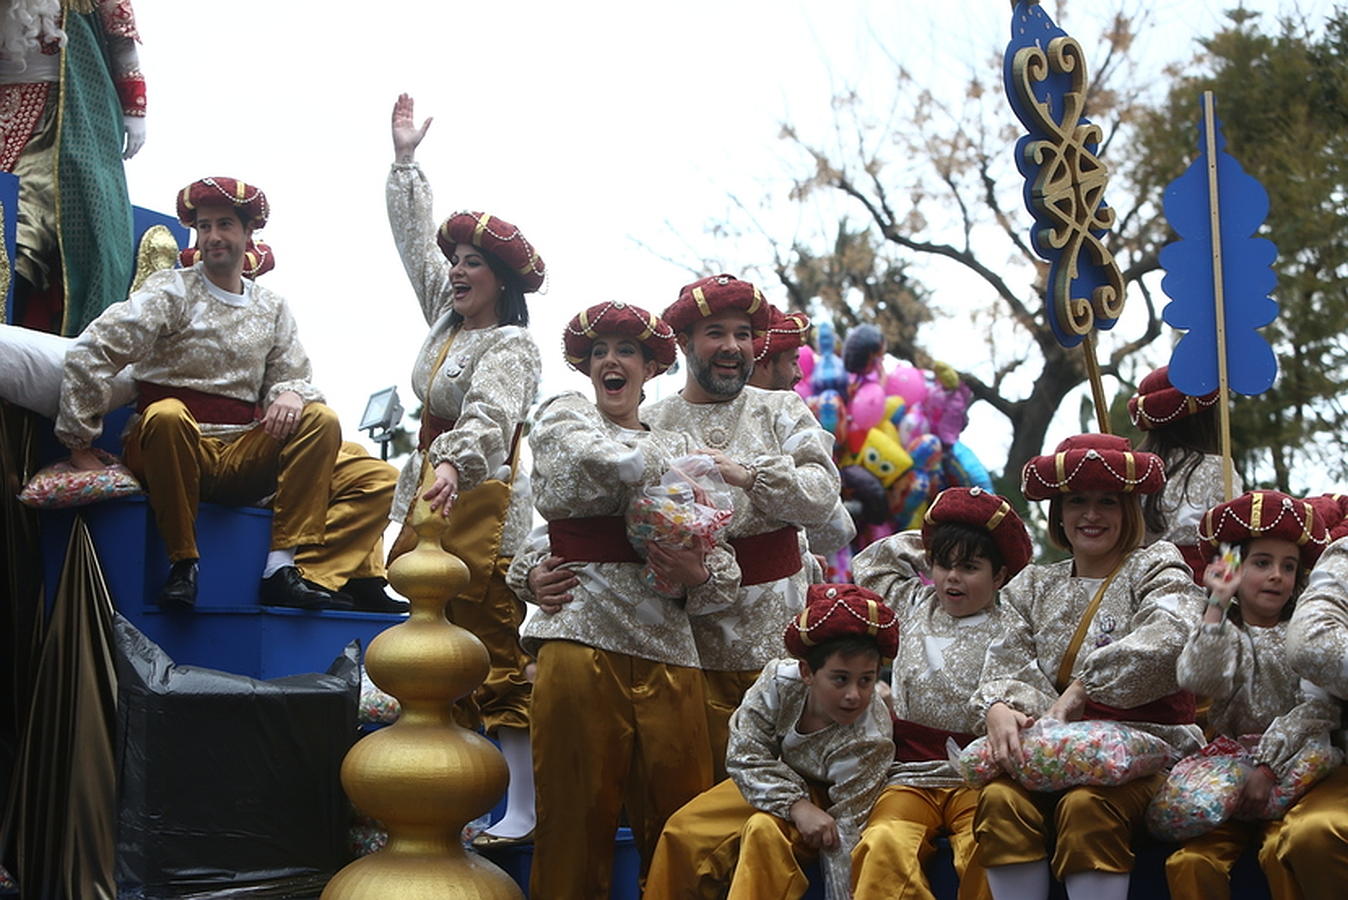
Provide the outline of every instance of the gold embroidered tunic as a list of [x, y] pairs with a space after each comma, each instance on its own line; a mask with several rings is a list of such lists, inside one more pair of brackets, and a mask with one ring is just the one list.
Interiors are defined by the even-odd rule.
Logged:
[[[453, 295], [449, 279], [449, 262], [436, 246], [431, 187], [416, 162], [392, 166], [386, 188], [388, 215], [397, 249], [430, 329], [413, 366], [412, 383], [415, 394], [433, 415], [456, 423], [431, 443], [428, 453], [432, 466], [448, 460], [459, 470], [459, 491], [471, 490], [489, 477], [509, 478], [508, 459], [511, 439], [533, 403], [541, 373], [541, 359], [533, 339], [525, 329], [513, 325], [460, 331], [433, 380], [431, 370], [450, 336]], [[501, 543], [501, 556], [512, 556], [528, 531], [532, 517], [527, 476], [517, 475]], [[402, 522], [416, 495], [421, 473], [422, 454], [414, 451], [402, 470], [390, 518]]]
[[[1163, 541], [1131, 552], [1106, 590], [1071, 670], [1072, 679], [1081, 681], [1088, 697], [1097, 703], [1127, 709], [1156, 701], [1179, 690], [1175, 663], [1204, 607], [1204, 597], [1174, 545]], [[1071, 558], [1051, 565], [1029, 565], [1000, 592], [1004, 633], [989, 646], [982, 682], [970, 701], [982, 717], [993, 703], [1001, 701], [1029, 716], [1040, 717], [1060, 695], [1053, 682], [1072, 637], [1099, 583], [1074, 576]], [[1125, 723], [1163, 738], [1184, 755], [1197, 750], [1203, 741], [1196, 725], [1165, 725], [1147, 722]]]
[[[707, 447], [724, 451], [733, 460], [756, 467], [755, 479], [747, 490], [735, 487], [735, 515], [724, 533], [727, 539], [762, 534], [790, 525], [804, 529], [829, 523], [840, 491], [840, 479], [832, 458], [832, 437], [825, 433], [798, 395], [791, 391], [764, 391], [747, 385], [735, 398], [720, 403], [692, 404], [676, 394], [652, 404], [641, 418], [654, 428], [680, 431], [689, 436], [693, 449]], [[794, 575], [767, 583], [742, 587], [736, 600], [725, 609], [694, 616], [692, 625], [702, 667], [711, 671], [751, 671], [784, 654], [782, 634], [788, 620], [803, 608], [810, 567], [804, 566]]]
[[850, 856], [869, 813], [883, 786], [894, 751], [890, 714], [878, 693], [873, 695], [867, 711], [852, 725], [833, 725], [804, 735], [798, 729], [808, 693], [796, 659], [770, 660], [732, 718], [726, 766], [728, 773], [749, 805], [790, 822], [790, 808], [796, 801], [810, 797], [807, 781], [828, 785], [828, 813], [836, 820], [840, 845], [819, 855], [829, 897], [847, 897], [850, 883]]
[[[208, 281], [199, 263], [191, 268], [157, 271], [130, 297], [109, 307], [86, 328], [66, 354], [56, 435], [68, 448], [86, 448], [102, 431], [102, 420], [111, 403], [113, 376], [129, 366], [133, 379], [171, 387], [186, 388], [268, 407], [283, 391], [295, 391], [305, 403], [322, 401], [322, 394], [309, 384], [310, 363], [299, 341], [295, 321], [282, 297], [245, 278], [242, 295], [229, 294]], [[202, 423], [203, 434], [229, 441], [250, 430], [254, 424], [231, 425]]]
[[[533, 487], [535, 505], [545, 519], [625, 515], [633, 496], [645, 485], [658, 483], [674, 458], [690, 453], [688, 437], [675, 432], [626, 429], [607, 420], [590, 400], [573, 391], [546, 400], [535, 413], [529, 438], [534, 460]], [[709, 553], [705, 563], [712, 576], [707, 583], [689, 590], [687, 600], [662, 597], [644, 583], [642, 563], [596, 562], [570, 565], [580, 583], [570, 591], [573, 599], [555, 614], [538, 612], [527, 621], [521, 637], [525, 649], [536, 655], [543, 640], [566, 639], [606, 650], [679, 666], [697, 667], [697, 650], [685, 604], [694, 611], [700, 603], [722, 608], [738, 594], [739, 570], [729, 549], [722, 544]], [[512, 563], [506, 581], [522, 600], [536, 602], [528, 586], [528, 572], [551, 553], [545, 525], [531, 533]]]
[[1269, 765], [1279, 779], [1284, 778], [1306, 741], [1318, 736], [1327, 742], [1330, 731], [1337, 727], [1340, 710], [1324, 691], [1298, 677], [1288, 662], [1285, 645], [1288, 626], [1285, 621], [1271, 627], [1250, 627], [1227, 621], [1222, 625], [1202, 624], [1194, 631], [1179, 657], [1177, 673], [1180, 686], [1212, 700], [1209, 718], [1211, 732], [1235, 738], [1258, 733], [1263, 736], [1254, 754], [1257, 763]]
[[[1002, 633], [1002, 619], [999, 605], [995, 602], [984, 611], [965, 617], [954, 617], [943, 611], [934, 586], [923, 582], [919, 576], [928, 568], [920, 531], [907, 531], [871, 544], [852, 561], [853, 582], [882, 596], [900, 619], [899, 653], [893, 663], [891, 689], [894, 712], [899, 718], [946, 731], [977, 734], [985, 729], [984, 717], [967, 702], [979, 686], [988, 645]], [[947, 759], [892, 762], [888, 783], [928, 787], [958, 787], [964, 783]]]

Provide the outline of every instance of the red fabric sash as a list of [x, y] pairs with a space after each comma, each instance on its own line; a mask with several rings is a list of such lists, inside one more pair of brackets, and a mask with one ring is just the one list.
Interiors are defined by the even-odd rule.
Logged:
[[596, 516], [555, 520], [548, 523], [549, 536], [552, 553], [568, 561], [599, 562], [643, 562], [642, 558], [632, 546], [627, 537], [625, 517], [620, 516]]
[[1093, 720], [1130, 721], [1169, 725], [1195, 724], [1196, 700], [1192, 692], [1181, 690], [1172, 694], [1134, 708], [1116, 708], [1097, 703], [1087, 699], [1082, 719]]
[[788, 577], [800, 571], [802, 566], [797, 529], [793, 526], [786, 526], [774, 531], [750, 536], [730, 539], [728, 543], [735, 549], [737, 560], [741, 570], [741, 587], [766, 583]]
[[971, 734], [954, 732], [927, 726], [891, 715], [893, 722], [893, 739], [895, 747], [895, 760], [902, 762], [937, 760], [945, 760], [948, 756], [946, 745], [947, 739], [953, 739], [962, 748], [974, 740], [975, 736]]
[[169, 398], [177, 399], [183, 403], [199, 423], [239, 425], [251, 424], [260, 417], [260, 408], [256, 403], [202, 392], [190, 388], [167, 386], [144, 381], [137, 381], [137, 410], [142, 413], [152, 403]]
[[421, 424], [418, 439], [418, 451], [425, 452], [436, 437], [452, 428], [455, 423], [453, 420], [446, 419], [435, 416], [423, 408]]
[[1202, 587], [1204, 571], [1211, 560], [1205, 548], [1194, 544], [1176, 545], [1186, 563], [1192, 571], [1195, 583]]

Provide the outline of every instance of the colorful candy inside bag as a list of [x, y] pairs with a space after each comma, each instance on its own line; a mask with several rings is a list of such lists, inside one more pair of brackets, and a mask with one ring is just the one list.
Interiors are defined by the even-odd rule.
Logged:
[[[733, 496], [710, 457], [702, 454], [675, 458], [659, 484], [648, 486], [633, 499], [627, 514], [627, 534], [634, 548], [644, 555], [647, 542], [652, 541], [680, 547], [710, 549], [715, 542], [717, 533], [728, 524], [733, 514]], [[683, 587], [660, 578], [648, 566], [642, 574], [646, 584], [661, 595], [675, 597], [683, 595]]]
[[[1023, 761], [1013, 774], [1025, 788], [1035, 791], [1056, 791], [1083, 785], [1119, 785], [1160, 771], [1174, 759], [1174, 751], [1164, 740], [1141, 730], [1112, 721], [1085, 721], [1066, 723], [1044, 718], [1023, 730], [1020, 737]], [[951, 752], [951, 760], [958, 772], [972, 786], [982, 786], [1005, 773], [993, 757], [987, 738], [983, 736], [960, 751]]]
[[1234, 812], [1253, 763], [1244, 746], [1228, 737], [1218, 737], [1198, 753], [1185, 758], [1175, 765], [1166, 782], [1153, 797], [1146, 814], [1148, 827], [1156, 837], [1168, 840], [1185, 840], [1210, 831], [1231, 817]]

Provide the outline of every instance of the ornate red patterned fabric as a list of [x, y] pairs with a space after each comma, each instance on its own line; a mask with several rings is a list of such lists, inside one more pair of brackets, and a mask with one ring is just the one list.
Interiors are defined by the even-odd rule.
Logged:
[[1326, 525], [1311, 501], [1294, 498], [1281, 492], [1269, 490], [1254, 490], [1208, 510], [1198, 524], [1198, 537], [1211, 554], [1222, 543], [1238, 544], [1259, 537], [1282, 538], [1300, 547], [1302, 567], [1311, 568], [1331, 541]]
[[1033, 549], [1026, 527], [1009, 502], [1000, 496], [977, 487], [952, 487], [940, 492], [924, 514], [922, 533], [924, 544], [929, 544], [932, 532], [939, 524], [951, 522], [968, 525], [988, 532], [994, 540], [1008, 570], [1008, 578], [1020, 572], [1032, 559]]
[[543, 284], [545, 276], [545, 263], [519, 229], [501, 218], [483, 212], [466, 211], [455, 213], [444, 221], [437, 233], [437, 243], [446, 258], [451, 256], [457, 244], [464, 243], [473, 245], [495, 256], [518, 275], [526, 293], [538, 291]]
[[1192, 415], [1215, 405], [1219, 396], [1217, 391], [1198, 397], [1192, 397], [1181, 392], [1170, 384], [1167, 365], [1148, 374], [1139, 384], [1138, 393], [1128, 400], [1129, 415], [1134, 425], [1142, 430], [1151, 430]]
[[1092, 491], [1149, 494], [1161, 489], [1165, 482], [1164, 466], [1159, 456], [1151, 453], [1134, 451], [1127, 439], [1117, 435], [1081, 434], [1066, 439], [1059, 444], [1054, 454], [1035, 457], [1025, 464], [1022, 474], [1022, 491], [1027, 500], [1046, 500], [1058, 494]]
[[898, 651], [899, 625], [894, 613], [876, 593], [852, 584], [825, 584], [814, 584], [808, 588], [806, 608], [787, 625], [784, 637], [786, 648], [796, 659], [807, 656], [810, 648], [837, 638], [849, 636], [872, 636], [876, 641], [883, 660], [892, 660]]
[[619, 301], [607, 301], [590, 307], [573, 317], [563, 331], [563, 347], [566, 360], [570, 366], [586, 375], [590, 373], [590, 352], [597, 337], [607, 334], [615, 334], [635, 339], [648, 349], [658, 366], [657, 374], [665, 372], [674, 361], [676, 353], [676, 344], [673, 330], [659, 317], [639, 307]]
[[769, 306], [760, 291], [753, 284], [725, 274], [702, 278], [684, 286], [680, 291], [678, 299], [665, 310], [662, 317], [677, 332], [685, 331], [696, 319], [710, 317], [725, 311], [736, 309], [748, 314], [754, 331], [763, 331], [770, 325]]
[[180, 191], [177, 198], [177, 212], [179, 220], [184, 226], [194, 227], [197, 208], [202, 205], [229, 205], [239, 209], [253, 229], [263, 229], [269, 217], [269, 205], [266, 197], [260, 188], [232, 178], [224, 177], [208, 177], [192, 183]]

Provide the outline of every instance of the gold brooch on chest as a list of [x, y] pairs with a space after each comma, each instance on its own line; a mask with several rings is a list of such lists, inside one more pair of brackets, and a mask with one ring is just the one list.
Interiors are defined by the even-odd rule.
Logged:
[[728, 430], [720, 426], [714, 426], [706, 430], [705, 438], [707, 445], [714, 449], [721, 450], [725, 450], [729, 444], [730, 438]]

